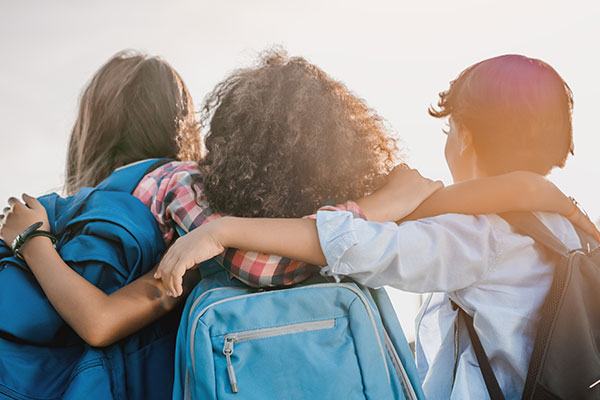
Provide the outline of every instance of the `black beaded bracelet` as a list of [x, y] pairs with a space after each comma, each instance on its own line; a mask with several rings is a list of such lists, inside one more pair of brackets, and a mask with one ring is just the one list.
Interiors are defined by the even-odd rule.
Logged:
[[42, 222], [38, 222], [33, 224], [27, 228], [20, 234], [15, 238], [11, 245], [11, 249], [15, 257], [19, 259], [24, 261], [24, 257], [22, 255], [19, 251], [24, 244], [30, 239], [37, 236], [43, 236], [47, 237], [51, 240], [53, 244], [57, 244], [57, 238], [49, 232], [38, 229], [44, 224]]

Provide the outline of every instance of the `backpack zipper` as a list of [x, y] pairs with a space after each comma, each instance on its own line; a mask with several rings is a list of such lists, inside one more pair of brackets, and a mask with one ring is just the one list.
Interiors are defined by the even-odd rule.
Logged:
[[230, 289], [243, 291], [248, 292], [248, 289], [243, 287], [235, 286], [228, 286], [226, 287], [221, 287], [210, 289], [204, 292], [199, 296], [195, 299], [190, 308], [189, 318], [188, 319], [188, 325], [191, 321], [194, 309], [197, 307], [199, 302], [206, 296], [212, 292]]
[[[300, 290], [317, 287], [340, 287], [349, 290], [357, 295], [363, 304], [369, 316], [373, 330], [375, 334], [380, 352], [381, 354], [389, 382], [391, 383], [391, 378], [389, 373], [387, 361], [385, 355], [387, 353], [384, 349], [380, 335], [372, 312], [369, 304], [363, 293], [358, 289], [350, 285], [342, 283], [324, 283], [285, 289], [286, 290]], [[195, 375], [194, 344], [196, 328], [201, 318], [207, 310], [220, 304], [239, 299], [259, 295], [265, 295], [273, 291], [263, 291], [265, 292], [250, 293], [221, 300], [207, 306], [198, 313], [192, 324], [190, 331], [190, 352], [192, 368], [192, 374]], [[228, 289], [233, 289], [244, 290], [244, 288], [238, 287], [223, 287], [219, 288], [214, 288], [204, 293], [195, 300], [190, 310], [190, 320], [192, 315], [202, 298], [210, 292]], [[189, 395], [191, 389], [187, 384], [183, 395]], [[186, 367], [186, 376], [189, 376], [189, 372]]]
[[225, 355], [227, 363], [227, 370], [230, 382], [232, 393], [238, 393], [238, 387], [234, 369], [231, 361], [231, 357], [234, 351], [235, 344], [247, 341], [291, 334], [327, 329], [335, 327], [335, 319], [327, 319], [327, 320], [303, 322], [276, 327], [264, 328], [245, 331], [226, 335], [224, 341], [223, 354]]
[[411, 382], [399, 356], [388, 333], [384, 325], [383, 329], [384, 335], [384, 340], [387, 351], [392, 361], [392, 364], [400, 380], [403, 391], [407, 400], [417, 400], [418, 398], [415, 392]]

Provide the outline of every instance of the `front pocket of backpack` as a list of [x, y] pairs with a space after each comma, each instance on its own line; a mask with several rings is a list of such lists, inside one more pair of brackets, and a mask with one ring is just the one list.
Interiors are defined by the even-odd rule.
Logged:
[[279, 326], [230, 333], [213, 338], [218, 398], [264, 399], [268, 398], [305, 399], [320, 399], [343, 398], [347, 400], [365, 398], [353, 339], [348, 324], [347, 316], [323, 320], [301, 322]]

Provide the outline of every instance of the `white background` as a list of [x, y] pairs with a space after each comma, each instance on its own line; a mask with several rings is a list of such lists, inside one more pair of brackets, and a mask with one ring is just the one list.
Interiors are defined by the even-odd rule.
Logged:
[[[23, 192], [35, 195], [58, 189], [62, 184], [66, 149], [81, 89], [101, 64], [116, 52], [125, 48], [139, 49], [162, 56], [176, 68], [188, 85], [198, 105], [209, 90], [232, 69], [250, 64], [257, 53], [273, 44], [284, 45], [291, 55], [302, 55], [348, 86], [387, 119], [403, 142], [408, 162], [426, 176], [452, 183], [443, 158], [443, 122], [429, 117], [426, 110], [462, 69], [480, 60], [505, 53], [520, 53], [550, 62], [569, 84], [575, 95], [574, 117], [576, 156], [570, 159], [565, 169], [551, 174], [552, 179], [567, 193], [575, 196], [596, 220], [600, 215], [599, 187], [600, 167], [597, 157], [600, 152], [600, 134], [596, 118], [600, 107], [600, 7], [597, 2], [455, 0], [451, 1], [212, 1], [17, 1], [0, 0], [0, 166], [1, 170], [0, 201]], [[419, 297], [394, 293], [394, 301], [408, 336], [413, 338], [412, 323]]]

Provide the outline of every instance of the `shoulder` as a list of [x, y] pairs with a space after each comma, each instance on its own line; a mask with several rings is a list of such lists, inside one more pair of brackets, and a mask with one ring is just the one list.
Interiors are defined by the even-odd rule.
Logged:
[[[579, 238], [571, 222], [566, 218], [556, 213], [544, 212], [534, 212], [533, 214], [563, 243], [570, 249], [574, 249], [580, 247]], [[515, 247], [520, 247], [524, 244], [533, 244], [533, 240], [528, 236], [523, 235], [517, 232], [508, 222], [498, 215], [487, 215], [485, 216], [495, 229], [501, 236], [506, 238], [505, 240], [510, 247], [511, 242]]]
[[165, 197], [173, 196], [169, 194], [184, 191], [197, 191], [199, 195], [202, 190], [199, 180], [200, 176], [200, 172], [196, 163], [189, 161], [173, 161], [158, 168], [145, 175], [132, 194], [146, 204], [155, 199], [165, 200]]
[[[516, 253], [525, 252], [530, 252], [534, 242], [532, 238], [518, 233], [508, 222], [497, 214], [480, 215], [446, 214], [415, 221], [423, 226], [429, 225], [434, 229], [447, 231], [463, 240], [475, 243], [486, 243], [494, 248], [501, 257], [510, 257]], [[580, 244], [578, 236], [569, 220], [559, 214], [544, 212], [533, 213], [540, 219], [561, 242], [571, 249], [579, 248]]]
[[[402, 224], [413, 224], [441, 229], [467, 233], [479, 234], [487, 232], [497, 238], [509, 236], [521, 236], [512, 228], [508, 222], [498, 215], [494, 214], [477, 215], [459, 214], [444, 214], [413, 221], [409, 221]], [[543, 212], [536, 212], [535, 215], [561, 240], [567, 244], [577, 237], [574, 229], [569, 220], [558, 214]]]
[[174, 161], [163, 165], [159, 167], [145, 175], [141, 182], [141, 183], [148, 180], [161, 181], [165, 179], [170, 179], [178, 176], [182, 177], [192, 175], [198, 175], [199, 173], [198, 165], [194, 162], [190, 161]]
[[576, 249], [582, 246], [578, 236], [571, 222], [565, 217], [556, 213], [542, 212], [536, 212], [535, 214], [550, 230], [556, 237], [570, 249]]
[[412, 224], [414, 229], [424, 229], [446, 231], [452, 232], [459, 235], [463, 235], [467, 237], [474, 236], [481, 238], [482, 233], [486, 236], [501, 236], [508, 227], [503, 225], [503, 220], [496, 215], [474, 215], [449, 213], [402, 223], [401, 226], [408, 224]]

